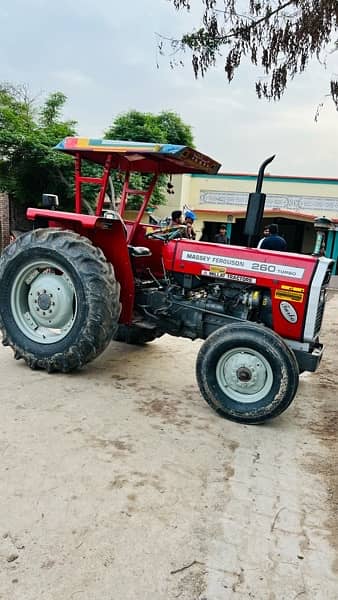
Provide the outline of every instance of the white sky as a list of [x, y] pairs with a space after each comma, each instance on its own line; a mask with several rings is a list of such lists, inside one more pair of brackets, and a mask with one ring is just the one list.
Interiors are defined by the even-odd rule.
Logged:
[[[155, 31], [169, 36], [186, 31], [199, 24], [183, 12], [177, 13], [167, 0], [98, 0], [1, 0], [0, 11], [1, 34], [0, 39], [0, 80], [28, 84], [33, 95], [41, 95], [41, 100], [49, 92], [60, 90], [69, 97], [64, 117], [77, 120], [79, 135], [100, 137], [117, 114], [133, 109], [155, 113], [165, 110], [174, 110], [192, 127], [197, 148], [221, 162], [224, 172], [255, 172], [263, 160], [272, 153], [277, 155], [269, 170], [273, 174], [338, 178], [338, 113], [329, 97], [316, 124], [314, 118], [317, 107], [327, 93], [331, 73], [338, 73], [338, 52], [330, 55], [330, 62], [326, 71], [317, 63], [313, 63], [306, 73], [294, 79], [279, 104], [256, 99], [253, 83], [258, 72], [244, 67], [230, 85], [226, 82], [222, 64], [203, 79], [195, 81], [188, 58], [185, 68], [170, 69], [168, 59], [157, 56]], [[159, 58], [160, 68], [155, 67]]]

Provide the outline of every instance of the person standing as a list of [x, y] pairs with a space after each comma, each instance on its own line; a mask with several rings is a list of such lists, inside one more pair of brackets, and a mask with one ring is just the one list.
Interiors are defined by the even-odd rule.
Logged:
[[214, 240], [215, 243], [226, 244], [230, 243], [226, 235], [226, 225], [222, 224], [219, 228], [218, 233], [215, 235]]
[[263, 242], [270, 234], [269, 226], [268, 225], [264, 228], [263, 232], [263, 236], [259, 241], [257, 245], [257, 248], [261, 248], [261, 246]]
[[184, 225], [186, 225], [186, 234], [184, 237], [195, 240], [196, 238], [196, 234], [193, 227], [193, 224], [196, 218], [196, 216], [194, 212], [189, 210], [185, 212], [185, 216]]
[[265, 249], [281, 251], [286, 251], [287, 246], [286, 242], [284, 238], [278, 234], [278, 224], [272, 224], [268, 226], [269, 231], [269, 235], [261, 241], [260, 249]]

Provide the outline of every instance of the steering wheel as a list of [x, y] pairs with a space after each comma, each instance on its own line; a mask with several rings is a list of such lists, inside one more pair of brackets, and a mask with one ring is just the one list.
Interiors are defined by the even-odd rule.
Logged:
[[182, 225], [177, 227], [171, 228], [167, 231], [155, 230], [151, 232], [145, 234], [145, 237], [151, 239], [158, 239], [166, 242], [172, 240], [180, 238], [182, 238], [186, 228], [186, 227]]

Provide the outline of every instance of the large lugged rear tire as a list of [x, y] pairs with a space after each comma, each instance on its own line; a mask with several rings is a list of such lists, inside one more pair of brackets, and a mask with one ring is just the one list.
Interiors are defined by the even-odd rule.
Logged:
[[196, 371], [198, 383], [202, 394], [207, 402], [222, 416], [233, 421], [250, 424], [257, 424], [279, 415], [290, 405], [297, 391], [299, 378], [297, 361], [293, 353], [280, 337], [267, 328], [248, 323], [236, 323], [222, 327], [210, 335], [201, 347], [197, 358]]
[[99, 248], [93, 246], [89, 240], [73, 232], [51, 229], [38, 229], [21, 236], [5, 250], [0, 260], [0, 327], [3, 338], [3, 344], [11, 346], [17, 359], [23, 358], [30, 367], [44, 369], [49, 372], [56, 371], [67, 372], [77, 369], [95, 358], [106, 348], [116, 330], [120, 311], [119, 294], [119, 285], [116, 281], [113, 269]]

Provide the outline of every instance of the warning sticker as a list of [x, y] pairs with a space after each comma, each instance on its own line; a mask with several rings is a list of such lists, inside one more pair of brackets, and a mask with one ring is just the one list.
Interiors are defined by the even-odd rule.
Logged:
[[303, 293], [304, 292], [304, 288], [300, 287], [289, 286], [287, 285], [281, 285], [281, 288], [284, 290], [286, 290], [294, 292], [299, 292]]
[[303, 292], [294, 291], [281, 289], [277, 289], [275, 292], [275, 297], [276, 299], [285, 300], [289, 300], [295, 302], [299, 302], [297, 303], [303, 302], [304, 296]]

